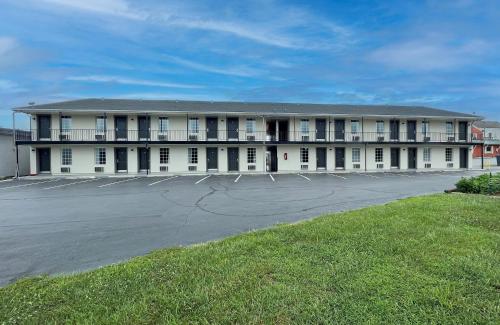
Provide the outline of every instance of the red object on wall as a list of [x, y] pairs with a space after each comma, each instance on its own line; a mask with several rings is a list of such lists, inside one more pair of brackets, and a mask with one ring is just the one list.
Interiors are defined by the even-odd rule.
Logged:
[[288, 157], [286, 152], [285, 154], [284, 152], [284, 160], [287, 160], [287, 156]]

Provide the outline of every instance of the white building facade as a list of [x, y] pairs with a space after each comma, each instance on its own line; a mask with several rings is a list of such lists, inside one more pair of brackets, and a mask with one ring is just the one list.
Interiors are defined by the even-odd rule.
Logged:
[[19, 145], [30, 146], [30, 174], [77, 175], [151, 174], [232, 173], [374, 171], [468, 169], [472, 160], [472, 147], [479, 142], [471, 133], [471, 125], [477, 116], [423, 107], [333, 105], [265, 103], [121, 100], [105, 99], [82, 100], [17, 108], [16, 112], [29, 114], [31, 129], [28, 135], [24, 134], [16, 139]]

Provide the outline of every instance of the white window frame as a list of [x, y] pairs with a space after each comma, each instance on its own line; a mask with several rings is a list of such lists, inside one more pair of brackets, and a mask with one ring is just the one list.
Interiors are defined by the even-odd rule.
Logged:
[[356, 134], [360, 133], [360, 121], [358, 120], [351, 120], [351, 132], [352, 134]]
[[453, 122], [449, 121], [447, 121], [446, 124], [446, 134], [449, 136], [454, 136], [454, 126]]
[[251, 135], [256, 133], [256, 119], [254, 118], [247, 118], [246, 121], [246, 125], [245, 123], [246, 129], [246, 133]]
[[300, 128], [302, 136], [303, 135], [309, 135], [309, 119], [301, 119], [300, 124]]
[[189, 134], [196, 135], [199, 133], [200, 126], [198, 117], [190, 117], [188, 121], [188, 128]]
[[256, 148], [252, 148], [247, 148], [247, 163], [250, 164], [255, 164], [256, 162]]
[[430, 133], [430, 125], [429, 121], [422, 121], [421, 128], [422, 134], [427, 135]]
[[98, 147], [99, 148], [95, 148], [95, 165], [106, 165], [107, 159], [106, 148]]
[[70, 148], [62, 148], [61, 151], [61, 165], [64, 166], [71, 166], [72, 164], [72, 149]]
[[60, 121], [61, 133], [69, 133], [72, 129], [72, 118], [71, 116], [63, 115], [65, 116], [60, 116]]
[[383, 163], [384, 161], [384, 152], [383, 148], [375, 148], [375, 162], [378, 163]]
[[198, 148], [192, 147], [190, 148], [188, 148], [188, 164], [194, 165], [192, 164], [198, 164]]
[[159, 147], [159, 161], [160, 165], [168, 164], [170, 161], [170, 152], [169, 148], [165, 147], [161, 147], [160, 149]]
[[485, 150], [484, 152], [489, 154], [493, 152], [493, 146], [491, 145], [487, 145], [485, 146]]
[[376, 123], [376, 131], [378, 135], [383, 135], [385, 131], [385, 124], [383, 120], [377, 120]]
[[300, 150], [300, 162], [303, 163], [308, 164], [309, 162], [309, 148], [301, 147]]
[[448, 162], [453, 162], [453, 148], [445, 148], [445, 161]]
[[104, 134], [106, 131], [106, 116], [96, 116], [96, 133], [99, 134]]
[[360, 163], [361, 161], [361, 149], [359, 148], [352, 148], [352, 163]]
[[426, 162], [431, 162], [431, 148], [427, 147], [424, 147], [423, 150], [423, 161]]
[[162, 116], [158, 118], [158, 126], [159, 134], [164, 134], [168, 133], [169, 127], [169, 118], [167, 117]]

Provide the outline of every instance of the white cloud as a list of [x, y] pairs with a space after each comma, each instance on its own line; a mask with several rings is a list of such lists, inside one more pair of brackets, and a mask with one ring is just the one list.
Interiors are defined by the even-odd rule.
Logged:
[[467, 42], [459, 44], [452, 44], [452, 42], [440, 39], [428, 39], [424, 40], [409, 41], [385, 46], [376, 50], [369, 55], [369, 58], [374, 61], [390, 67], [402, 69], [418, 71], [418, 70], [425, 71], [438, 69], [439, 70], [445, 70], [463, 66], [472, 63], [486, 53], [489, 47], [486, 42], [479, 40], [471, 40]]
[[[46, 3], [56, 6], [60, 9], [69, 9], [83, 11], [89, 13], [136, 20], [164, 26], [223, 33], [267, 45], [286, 48], [315, 50], [340, 48], [352, 36], [349, 30], [332, 22], [310, 14], [304, 10], [292, 7], [281, 7], [270, 4], [268, 9], [257, 6], [253, 8], [255, 16], [261, 16], [264, 9], [269, 18], [254, 20], [249, 19], [250, 13], [243, 19], [230, 19], [220, 18], [220, 14], [213, 10], [199, 9], [170, 3], [163, 3], [159, 6], [147, 8], [132, 7], [126, 0], [42, 0]], [[297, 36], [297, 28], [306, 33], [306, 37]]]
[[8, 53], [17, 47], [17, 43], [15, 39], [10, 37], [0, 37], [0, 58]]
[[166, 55], [167, 59], [172, 62], [190, 68], [197, 70], [226, 75], [231, 75], [245, 77], [249, 77], [256, 76], [262, 74], [262, 71], [244, 66], [234, 67], [227, 67], [223, 68], [219, 67], [216, 67], [185, 59], [173, 56]]
[[26, 89], [21, 87], [16, 83], [12, 81], [3, 79], [0, 79], [0, 92], [3, 93], [13, 93], [22, 92], [26, 90]]
[[117, 16], [125, 18], [132, 19], [141, 20], [147, 18], [147, 15], [145, 13], [132, 9], [126, 1], [122, 0], [42, 0], [51, 4], [83, 11], [93, 12], [99, 14]]
[[170, 83], [157, 81], [138, 79], [128, 78], [116, 76], [100, 75], [88, 75], [86, 76], [70, 76], [66, 78], [67, 80], [74, 81], [92, 82], [101, 83], [113, 83], [131, 85], [148, 86], [153, 87], [176, 88], [195, 89], [199, 88], [203, 88], [203, 86], [188, 84]]

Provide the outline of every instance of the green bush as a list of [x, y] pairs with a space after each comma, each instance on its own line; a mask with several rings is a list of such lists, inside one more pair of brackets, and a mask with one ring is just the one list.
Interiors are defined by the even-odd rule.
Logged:
[[484, 174], [476, 177], [464, 178], [460, 179], [456, 184], [457, 190], [464, 193], [483, 194], [493, 194], [500, 193], [500, 173], [492, 175], [493, 174]]

